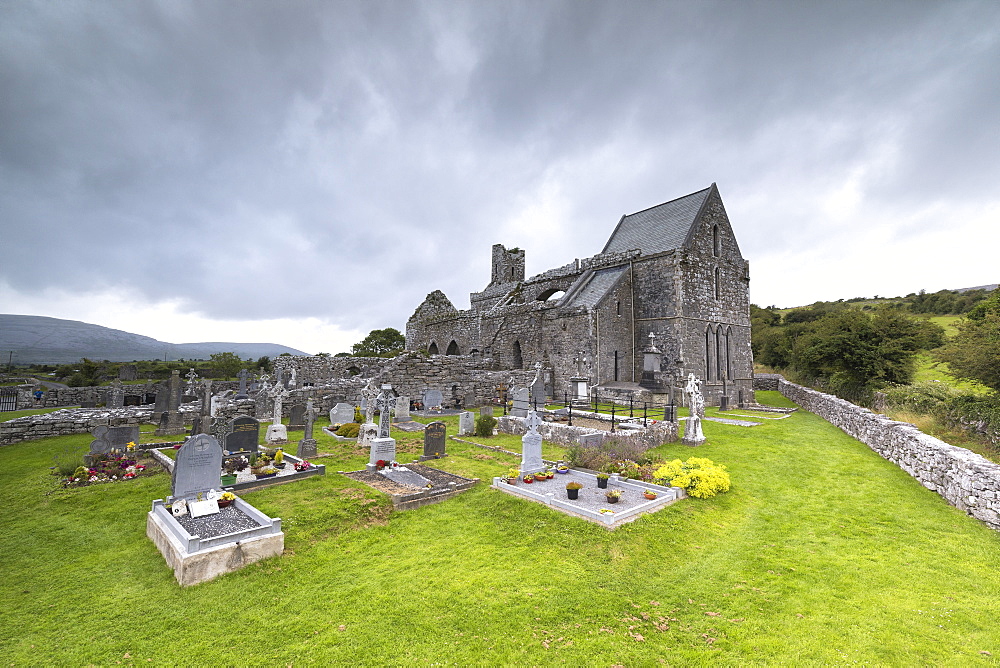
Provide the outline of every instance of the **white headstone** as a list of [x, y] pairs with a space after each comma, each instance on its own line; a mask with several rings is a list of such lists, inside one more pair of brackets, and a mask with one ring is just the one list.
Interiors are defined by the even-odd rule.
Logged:
[[370, 445], [372, 441], [378, 438], [379, 428], [377, 424], [373, 423], [363, 423], [359, 429], [358, 444], [362, 446], [365, 445]]
[[354, 406], [350, 404], [341, 402], [336, 404], [330, 411], [329, 416], [331, 425], [353, 423], [355, 410]]
[[513, 406], [511, 411], [511, 415], [517, 417], [526, 417], [530, 408], [529, 399], [529, 392], [528, 388], [518, 388], [514, 390], [513, 397]]
[[535, 412], [530, 411], [525, 421], [529, 431], [522, 438], [522, 459], [520, 467], [520, 471], [521, 475], [542, 471], [546, 468], [541, 456], [542, 448], [542, 436], [538, 433], [537, 428], [541, 421]]
[[474, 434], [475, 429], [475, 417], [473, 413], [467, 411], [461, 413], [459, 416], [459, 429], [458, 436]]
[[265, 441], [269, 444], [280, 444], [287, 443], [287, 429], [286, 425], [278, 423], [269, 425], [266, 432]]
[[389, 462], [395, 460], [396, 454], [396, 443], [395, 439], [389, 438], [376, 438], [371, 441], [369, 466], [373, 468], [380, 459]]
[[406, 422], [412, 420], [409, 412], [410, 400], [408, 396], [398, 396], [396, 400], [394, 412], [394, 421], [399, 422]]

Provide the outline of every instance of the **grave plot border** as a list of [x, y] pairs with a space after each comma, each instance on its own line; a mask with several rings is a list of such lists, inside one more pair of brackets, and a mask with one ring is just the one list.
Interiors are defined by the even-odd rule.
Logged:
[[[325, 465], [312, 463], [311, 467], [303, 471], [294, 471], [286, 475], [238, 483], [224, 486], [223, 489], [234, 492], [245, 491], [252, 491], [273, 485], [282, 484], [298, 481], [311, 476], [326, 474]], [[171, 474], [174, 467], [175, 461], [161, 452], [162, 448], [150, 449], [150, 451], [155, 460]], [[288, 465], [293, 465], [303, 460], [291, 454], [285, 453], [284, 458]]]
[[[560, 512], [592, 522], [612, 530], [623, 524], [631, 522], [645, 514], [655, 512], [687, 496], [682, 488], [665, 486], [623, 479], [616, 475], [612, 475], [609, 480], [609, 487], [632, 491], [640, 495], [647, 489], [657, 492], [657, 499], [644, 501], [623, 510], [614, 509], [612, 514], [605, 514], [582, 507], [565, 498], [565, 489], [561, 486], [542, 489], [524, 484], [511, 485], [499, 477], [494, 477], [491, 486], [507, 494], [552, 507]], [[569, 469], [575, 476], [590, 479], [592, 484], [596, 488], [596, 475], [579, 469]], [[563, 477], [557, 475], [556, 480]]]
[[[438, 469], [433, 469], [436, 473], [455, 479], [454, 481], [449, 481], [446, 487], [440, 487], [416, 490], [409, 494], [389, 494], [368, 483], [363, 477], [370, 473], [366, 470], [352, 471], [348, 472], [340, 471], [339, 473], [363, 483], [381, 493], [386, 494], [392, 498], [394, 510], [402, 511], [415, 509], [423, 506], [441, 502], [451, 498], [471, 488], [480, 482], [479, 478], [470, 479]], [[410, 467], [421, 466], [420, 462], [404, 465]]]

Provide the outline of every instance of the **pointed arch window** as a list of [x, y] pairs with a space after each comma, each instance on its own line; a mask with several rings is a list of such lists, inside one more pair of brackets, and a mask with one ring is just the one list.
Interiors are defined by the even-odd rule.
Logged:
[[449, 345], [446, 351], [446, 355], [459, 355], [460, 353], [459, 347], [456, 341], [452, 340]]
[[438, 355], [439, 351], [436, 342], [432, 341], [428, 347], [428, 354], [433, 355]]
[[523, 369], [523, 359], [521, 347], [519, 341], [515, 341], [513, 345], [512, 357], [513, 357], [512, 363], [512, 367], [516, 369]]

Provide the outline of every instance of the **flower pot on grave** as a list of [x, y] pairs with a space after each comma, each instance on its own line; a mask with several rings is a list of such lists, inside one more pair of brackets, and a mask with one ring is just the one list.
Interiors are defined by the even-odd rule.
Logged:
[[256, 474], [255, 477], [258, 480], [270, 478], [274, 477], [277, 475], [277, 471], [273, 473], [264, 473]]
[[566, 489], [568, 499], [573, 500], [578, 500], [579, 489]]
[[219, 509], [227, 507], [233, 503], [233, 500], [227, 500], [219, 499], [218, 502]]
[[530, 484], [534, 482], [534, 477], [530, 476], [527, 476], [523, 478], [523, 482], [527, 484]]
[[225, 475], [221, 476], [221, 486], [230, 486], [236, 484], [237, 478], [236, 474]]
[[608, 484], [608, 479], [606, 478], [597, 478], [597, 484], [598, 488], [606, 489]]
[[654, 500], [657, 498], [657, 494], [653, 493], [647, 493], [649, 492], [645, 493], [644, 494], [644, 498], [648, 500]]
[[621, 498], [617, 496], [613, 496], [607, 495], [606, 499], [608, 503], [618, 503], [620, 499]]
[[282, 462], [280, 463], [274, 462], [276, 463], [272, 463], [272, 466], [279, 469], [284, 469], [286, 465], [286, 462]]

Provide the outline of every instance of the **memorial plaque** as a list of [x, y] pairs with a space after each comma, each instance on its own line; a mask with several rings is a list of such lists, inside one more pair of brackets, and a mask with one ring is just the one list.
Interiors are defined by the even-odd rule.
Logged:
[[428, 424], [424, 431], [424, 446], [423, 457], [426, 458], [442, 456], [446, 455], [445, 448], [446, 426], [444, 422], [437, 421]]
[[258, 452], [259, 448], [259, 439], [260, 423], [250, 416], [242, 415], [234, 418], [228, 422], [228, 433], [224, 441], [224, 449], [231, 452], [247, 451]]
[[199, 434], [188, 439], [177, 452], [172, 478], [172, 496], [177, 497], [190, 497], [221, 487], [221, 472], [223, 452], [218, 442], [214, 437], [204, 434]]

